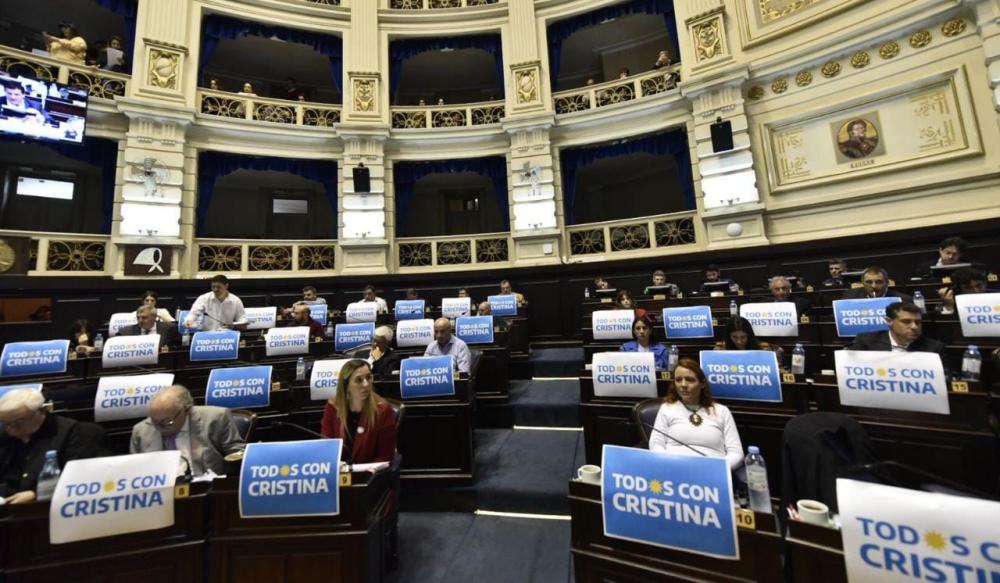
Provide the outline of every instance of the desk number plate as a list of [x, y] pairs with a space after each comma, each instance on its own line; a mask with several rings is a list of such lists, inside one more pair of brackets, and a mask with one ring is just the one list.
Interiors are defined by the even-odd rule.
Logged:
[[339, 474], [339, 486], [343, 487], [347, 487], [351, 486], [352, 482], [352, 474], [349, 472], [343, 472]]
[[737, 508], [735, 514], [737, 526], [740, 528], [751, 530], [756, 530], [755, 515], [753, 511], [741, 508]]
[[175, 490], [174, 494], [175, 498], [185, 498], [189, 497], [190, 493], [190, 484], [186, 483], [175, 485]]
[[795, 383], [796, 381], [795, 375], [791, 373], [782, 373], [782, 382], [785, 383]]
[[967, 381], [952, 381], [951, 386], [952, 392], [957, 393], [969, 393], [969, 388]]

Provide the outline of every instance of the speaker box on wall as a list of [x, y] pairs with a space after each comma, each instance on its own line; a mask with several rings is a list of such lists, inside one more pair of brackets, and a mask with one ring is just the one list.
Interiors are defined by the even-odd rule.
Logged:
[[734, 146], [732, 129], [732, 125], [730, 121], [723, 121], [719, 117], [717, 121], [710, 126], [713, 152], [717, 153], [732, 150]]
[[354, 192], [370, 192], [370, 170], [362, 165], [353, 168], [353, 176]]

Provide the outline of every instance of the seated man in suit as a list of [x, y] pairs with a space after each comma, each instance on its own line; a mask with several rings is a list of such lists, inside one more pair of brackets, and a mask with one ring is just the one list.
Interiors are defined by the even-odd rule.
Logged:
[[936, 308], [938, 314], [945, 315], [955, 314], [955, 296], [965, 294], [988, 293], [988, 274], [983, 270], [971, 267], [963, 267], [955, 270], [950, 277], [952, 281], [950, 286], [939, 289], [939, 295], [943, 301]]
[[887, 306], [885, 318], [889, 326], [889, 331], [866, 332], [858, 335], [848, 349], [853, 350], [902, 352], [928, 352], [937, 353], [940, 357], [946, 376], [950, 375], [950, 369], [944, 343], [934, 339], [922, 336], [922, 313], [919, 307], [910, 302], [898, 302]]
[[469, 374], [471, 369], [471, 353], [465, 342], [454, 335], [451, 320], [442, 317], [434, 321], [434, 340], [425, 348], [424, 356], [437, 356], [452, 355], [454, 367], [461, 373]]
[[0, 98], [0, 117], [7, 119], [16, 119], [26, 123], [41, 125], [48, 121], [41, 104], [28, 99], [25, 94], [25, 90], [20, 82], [6, 79], [3, 83], [4, 93]]
[[828, 268], [830, 277], [826, 279], [822, 282], [822, 287], [827, 288], [841, 288], [848, 287], [847, 283], [844, 279], [843, 275], [847, 270], [847, 264], [843, 259], [833, 258], [828, 261]]
[[[665, 291], [668, 296], [675, 297], [681, 292], [677, 285], [668, 282], [665, 271], [657, 269], [652, 273], [651, 284], [645, 288], [644, 293], [648, 294], [653, 293], [662, 293]], [[668, 288], [667, 290], [659, 291], [650, 290], [651, 286], [653, 288]]]
[[157, 309], [149, 305], [143, 305], [136, 311], [137, 323], [120, 329], [118, 334], [124, 336], [159, 334], [160, 338], [159, 342], [161, 350], [178, 347], [180, 343], [180, 337], [175, 325], [162, 322], [157, 320]]
[[721, 278], [721, 271], [716, 265], [710, 264], [703, 270], [703, 282], [698, 290], [703, 293], [711, 291], [729, 291], [716, 286], [715, 284], [726, 284], [731, 287], [734, 285], [739, 286], [731, 279], [725, 278]]
[[309, 336], [314, 341], [321, 341], [325, 335], [323, 326], [311, 317], [311, 307], [303, 302], [299, 302], [293, 305], [292, 312], [292, 319], [287, 326], [303, 326], [308, 327], [310, 331]]
[[369, 357], [372, 364], [372, 372], [379, 377], [389, 376], [395, 371], [400, 370], [400, 363], [401, 359], [399, 355], [392, 347], [392, 342], [394, 335], [393, 329], [389, 326], [378, 326], [374, 332], [372, 345]]
[[4, 431], [0, 436], [0, 496], [8, 505], [35, 501], [38, 475], [42, 469], [47, 451], [56, 451], [59, 468], [63, 468], [68, 461], [112, 455], [106, 449], [103, 430], [100, 426], [50, 414], [45, 405], [45, 399], [41, 391], [27, 388], [9, 390], [0, 400], [0, 418]]
[[940, 242], [938, 249], [938, 257], [920, 262], [915, 268], [913, 273], [914, 277], [923, 278], [930, 277], [933, 275], [931, 267], [946, 266], [961, 263], [965, 260], [967, 245], [965, 241], [959, 237], [949, 237]]
[[189, 471], [196, 477], [210, 471], [220, 475], [225, 473], [225, 455], [244, 450], [245, 444], [226, 408], [211, 406], [194, 406], [192, 397], [186, 388], [180, 385], [173, 385], [158, 392], [149, 403], [149, 417], [134, 425], [131, 436], [130, 453], [140, 453], [156, 451], [177, 450], [181, 452], [182, 460], [179, 475]]
[[783, 275], [773, 276], [769, 281], [769, 289], [771, 293], [771, 299], [775, 302], [793, 302], [799, 316], [807, 314], [810, 307], [810, 302], [806, 297], [800, 296], [794, 296], [791, 294], [792, 286], [788, 279]]
[[909, 295], [889, 289], [889, 276], [886, 270], [879, 266], [869, 266], [863, 273], [861, 277], [862, 287], [847, 290], [843, 295], [843, 299], [859, 299], [889, 297], [897, 297], [901, 298], [903, 302], [912, 302], [912, 298]]

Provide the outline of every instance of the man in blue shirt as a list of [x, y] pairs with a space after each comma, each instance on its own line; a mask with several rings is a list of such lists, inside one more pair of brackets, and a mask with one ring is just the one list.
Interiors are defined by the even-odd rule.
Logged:
[[451, 321], [446, 318], [438, 318], [434, 323], [434, 341], [429, 344], [425, 350], [424, 356], [437, 356], [452, 355], [455, 368], [461, 373], [469, 374], [471, 363], [471, 354], [467, 345], [464, 341], [454, 335]]

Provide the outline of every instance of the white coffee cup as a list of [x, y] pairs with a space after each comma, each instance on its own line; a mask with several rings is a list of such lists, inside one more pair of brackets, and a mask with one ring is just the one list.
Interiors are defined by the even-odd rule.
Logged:
[[584, 482], [599, 485], [601, 482], [601, 468], [596, 465], [587, 464], [580, 467], [577, 472], [577, 479]]
[[822, 526], [829, 526], [830, 522], [829, 515], [829, 507], [825, 504], [815, 500], [803, 499], [796, 502], [796, 508], [802, 521]]

